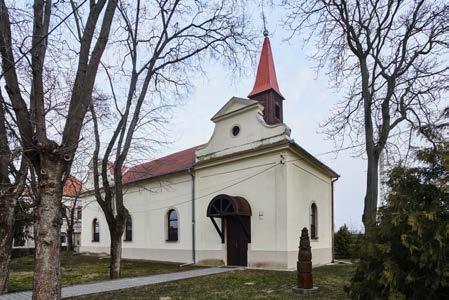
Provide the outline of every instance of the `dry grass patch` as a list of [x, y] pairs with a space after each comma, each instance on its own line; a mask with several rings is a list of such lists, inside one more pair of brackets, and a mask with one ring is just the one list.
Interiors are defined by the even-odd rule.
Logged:
[[[245, 270], [184, 280], [163, 284], [151, 285], [139, 288], [135, 288], [106, 293], [98, 294], [76, 298], [77, 300], [82, 299], [186, 299], [307, 299], [292, 293], [291, 288], [295, 285], [296, 279], [296, 273], [285, 271]], [[320, 294], [306, 298], [309, 299], [347, 299], [347, 296], [343, 290], [344, 285], [346, 285], [354, 271], [355, 266], [349, 265], [336, 264], [331, 266], [325, 266], [314, 269], [314, 275], [315, 283], [320, 287]]]
[[[93, 282], [109, 279], [109, 257], [94, 255], [72, 255], [62, 251], [61, 259], [62, 286]], [[141, 260], [132, 260], [122, 259], [122, 277], [131, 277], [151, 275], [183, 271], [199, 268], [199, 266], [189, 266], [181, 267], [176, 263], [161, 262]], [[12, 259], [11, 268], [11, 272], [8, 287], [9, 292], [13, 292], [27, 290], [31, 290], [33, 278], [34, 258], [30, 256]]]

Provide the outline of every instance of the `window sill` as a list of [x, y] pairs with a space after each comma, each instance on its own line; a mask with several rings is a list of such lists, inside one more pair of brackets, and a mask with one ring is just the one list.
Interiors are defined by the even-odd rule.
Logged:
[[96, 241], [92, 240], [92, 243], [99, 243], [101, 241]]
[[123, 242], [129, 243], [133, 241], [131, 240], [123, 240]]
[[167, 240], [164, 242], [171, 243], [176, 243], [180, 241], [178, 240]]

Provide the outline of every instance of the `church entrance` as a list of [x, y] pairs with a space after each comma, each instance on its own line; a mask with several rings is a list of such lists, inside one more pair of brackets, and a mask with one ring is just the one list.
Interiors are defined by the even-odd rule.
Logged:
[[[227, 265], [240, 266], [247, 266], [247, 259], [248, 243], [251, 243], [251, 229], [250, 225], [251, 209], [249, 203], [242, 197], [234, 197], [222, 194], [213, 198], [209, 204], [207, 211], [207, 215], [211, 220], [216, 230], [221, 238], [222, 243], [226, 242], [227, 256]], [[221, 226], [219, 226], [214, 218], [221, 218]]]
[[[248, 239], [244, 232], [243, 228], [249, 228], [250, 224], [250, 217], [227, 217], [225, 221], [226, 223], [226, 234], [227, 256], [227, 265], [243, 266], [247, 266]], [[241, 220], [238, 219], [241, 218]]]

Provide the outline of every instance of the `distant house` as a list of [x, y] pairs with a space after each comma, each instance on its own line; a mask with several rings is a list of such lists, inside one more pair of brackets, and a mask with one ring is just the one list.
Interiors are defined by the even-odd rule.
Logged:
[[[127, 189], [124, 200], [130, 214], [123, 237], [123, 257], [189, 263], [204, 263], [219, 262], [229, 265], [235, 265], [284, 269], [296, 267], [300, 232], [303, 227], [307, 227], [310, 233], [314, 265], [329, 263], [332, 259], [333, 213], [333, 183], [339, 175], [290, 139], [290, 129], [283, 121], [283, 97], [278, 86], [269, 38], [265, 36], [254, 87], [247, 98], [232, 97], [211, 119], [215, 124], [214, 132], [208, 142], [158, 159], [128, 168], [123, 179]], [[110, 238], [107, 224], [101, 208], [96, 202], [92, 191], [86, 191], [82, 197], [83, 206], [81, 252], [109, 252]], [[218, 95], [211, 95], [211, 100], [217, 101]]]
[[[70, 216], [70, 210], [76, 202], [74, 213], [74, 231], [72, 236], [75, 249], [79, 249], [81, 237], [82, 204], [79, 198], [82, 189], [82, 185], [81, 181], [71, 175], [66, 181], [63, 190], [63, 197], [62, 199], [63, 209], [67, 216]], [[13, 241], [13, 248], [34, 248], [33, 226], [32, 225], [27, 228], [23, 239]], [[60, 242], [63, 247], [67, 246], [67, 242], [68, 236], [67, 237], [68, 224], [66, 218], [63, 218], [61, 229]], [[29, 192], [25, 192], [22, 199], [29, 203], [32, 201]]]

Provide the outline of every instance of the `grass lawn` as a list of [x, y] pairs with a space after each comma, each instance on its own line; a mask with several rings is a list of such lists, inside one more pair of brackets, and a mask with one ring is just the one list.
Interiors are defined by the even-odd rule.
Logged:
[[324, 266], [314, 269], [313, 274], [315, 283], [320, 289], [320, 293], [316, 295], [307, 297], [293, 294], [290, 289], [295, 285], [296, 279], [296, 272], [278, 271], [248, 270], [197, 278], [163, 284], [151, 285], [139, 288], [127, 289], [114, 292], [98, 294], [76, 298], [77, 300], [82, 299], [158, 299], [165, 297], [168, 299], [305, 299], [348, 299], [343, 288], [348, 282], [356, 266], [339, 264], [341, 265]]
[[[62, 286], [105, 280], [109, 279], [109, 257], [93, 255], [72, 255], [65, 252], [61, 252], [61, 260]], [[179, 264], [172, 263], [137, 260], [124, 260], [122, 262], [122, 277], [131, 277], [175, 272], [189, 270], [200, 267], [192, 266], [179, 267]], [[32, 289], [34, 259], [31, 255], [26, 257], [18, 258], [12, 260], [10, 278], [8, 286], [9, 292], [12, 292]]]

